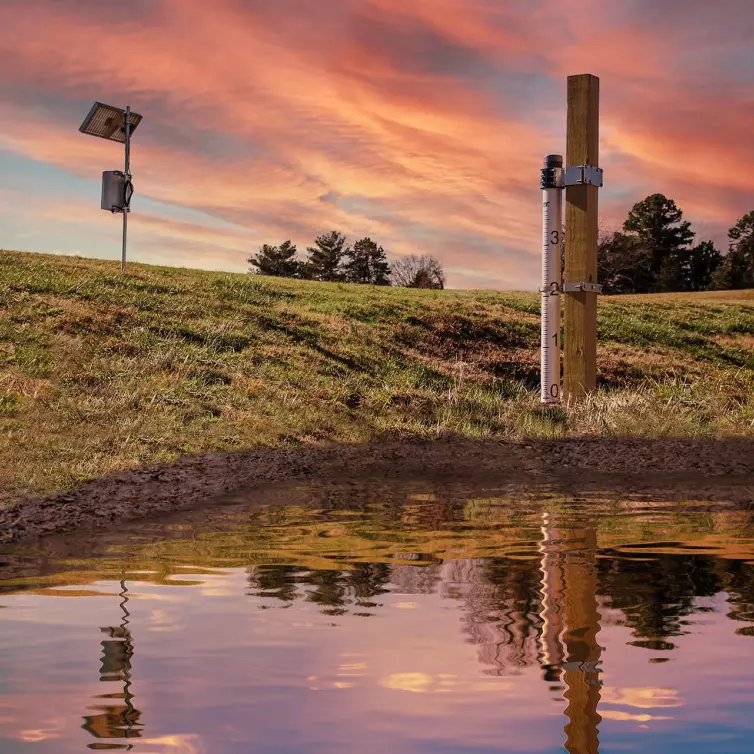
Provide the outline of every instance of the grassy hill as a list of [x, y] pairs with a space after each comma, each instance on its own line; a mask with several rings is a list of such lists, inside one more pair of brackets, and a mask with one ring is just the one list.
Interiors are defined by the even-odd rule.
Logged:
[[169, 462], [186, 455], [210, 451], [331, 442], [359, 442], [382, 437], [457, 435], [468, 437], [553, 437], [578, 434], [661, 436], [754, 435], [754, 291], [605, 298], [600, 301], [599, 392], [583, 405], [544, 412], [538, 406], [538, 294], [453, 291], [437, 292], [304, 282], [132, 264], [126, 277], [118, 275], [118, 263], [0, 251], [0, 504], [59, 489], [121, 469]]

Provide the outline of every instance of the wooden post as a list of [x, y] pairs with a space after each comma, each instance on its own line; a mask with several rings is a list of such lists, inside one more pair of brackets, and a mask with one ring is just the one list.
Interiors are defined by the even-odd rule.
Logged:
[[[571, 400], [579, 400], [596, 388], [596, 350], [597, 294], [589, 292], [565, 293], [564, 310], [564, 395]], [[566, 187], [566, 212], [565, 283], [597, 283], [598, 188], [592, 185], [578, 185]], [[599, 79], [591, 74], [568, 76], [567, 153], [566, 166], [587, 165], [597, 167], [599, 163]]]

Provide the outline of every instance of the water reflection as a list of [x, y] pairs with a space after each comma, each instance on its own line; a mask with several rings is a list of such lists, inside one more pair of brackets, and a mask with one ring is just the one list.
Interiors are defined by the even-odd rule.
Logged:
[[[203, 606], [190, 613], [209, 645], [199, 651], [233, 656], [237, 665], [248, 656], [270, 656], [271, 667], [227, 688], [227, 700], [257, 688], [296, 711], [286, 723], [288, 745], [262, 737], [259, 751], [328, 751], [307, 741], [308, 727], [301, 683], [312, 693], [327, 689], [347, 691], [356, 699], [379, 688], [412, 694], [447, 694], [449, 717], [462, 727], [460, 714], [483, 691], [527, 703], [518, 713], [529, 727], [527, 750], [553, 750], [543, 737], [551, 703], [562, 716], [560, 745], [570, 754], [598, 754], [606, 728], [614, 748], [643, 749], [624, 726], [676, 725], [674, 735], [691, 751], [710, 750], [691, 719], [682, 724], [675, 712], [705, 688], [681, 689], [653, 683], [668, 660], [692, 661], [679, 650], [684, 641], [707, 631], [707, 616], [715, 616], [715, 632], [724, 606], [727, 633], [709, 634], [710, 649], [751, 634], [754, 621], [754, 530], [751, 513], [735, 510], [717, 513], [675, 507], [586, 505], [567, 501], [511, 504], [505, 500], [427, 499], [398, 504], [391, 500], [350, 509], [335, 495], [325, 507], [290, 506], [225, 512], [224, 528], [172, 522], [159, 529], [97, 543], [92, 559], [70, 557], [76, 541], [45, 545], [56, 552], [18, 553], [7, 561], [15, 576], [1, 587], [7, 593], [63, 594], [64, 585], [111, 583], [120, 569], [142, 594], [150, 583], [163, 602], [174, 589], [197, 589]], [[159, 716], [142, 695], [137, 709], [133, 693], [136, 640], [157, 629], [180, 631], [184, 614], [178, 608], [155, 624], [156, 610], [132, 617], [130, 585], [122, 574], [118, 593], [120, 622], [102, 628], [100, 682], [113, 687], [88, 706], [83, 725], [90, 749], [173, 751], [173, 739], [187, 752], [199, 751], [192, 716], [176, 718], [184, 728], [146, 739], [141, 708], [149, 711], [150, 729]], [[409, 653], [378, 656], [382, 644], [402, 643], [409, 624], [422, 632], [417, 639], [449, 656], [432, 670], [416, 668]], [[422, 730], [429, 744], [412, 746], [414, 735], [394, 721], [386, 730], [400, 731], [391, 745], [404, 752], [520, 750], [484, 748], [482, 743], [451, 741]], [[449, 638], [439, 628], [449, 607], [458, 619], [456, 633], [476, 653], [477, 670], [450, 658]], [[332, 681], [315, 658], [330, 642], [322, 633], [300, 635], [301, 628], [316, 629], [312, 614], [324, 617], [323, 629], [337, 630], [338, 670]], [[736, 751], [750, 721], [738, 716], [728, 722], [736, 731], [713, 745], [715, 751]], [[754, 698], [754, 662], [750, 677], [738, 679], [742, 703]], [[480, 704], [476, 726], [494, 730], [496, 715]], [[148, 661], [141, 664], [144, 688], [163, 679]], [[153, 664], [167, 646], [151, 639], [146, 650]], [[316, 709], [334, 726], [346, 726], [328, 706]], [[430, 618], [429, 623], [400, 618], [420, 607]], [[707, 681], [720, 683], [732, 669], [723, 663]], [[213, 598], [222, 600], [224, 624], [215, 624]], [[367, 725], [369, 705], [350, 713]], [[208, 682], [185, 667], [186, 683]], [[219, 746], [207, 737], [207, 751], [243, 750]], [[389, 714], [411, 718], [411, 704]], [[241, 720], [225, 721], [226, 729], [238, 731]], [[276, 678], [292, 663], [288, 682]], [[534, 671], [541, 693], [527, 681]], [[0, 722], [0, 742], [7, 733], [7, 724]], [[249, 615], [249, 599], [258, 618]]]
[[[117, 626], [103, 627], [99, 630], [107, 636], [101, 643], [102, 649], [100, 674], [99, 681], [105, 683], [116, 683], [122, 687], [122, 692], [99, 694], [98, 699], [113, 700], [108, 704], [92, 707], [96, 714], [85, 716], [82, 728], [98, 739], [128, 739], [141, 737], [141, 712], [134, 707], [131, 689], [131, 662], [134, 652], [133, 638], [129, 629], [128, 588], [125, 579], [120, 581], [120, 608], [122, 612], [122, 622]], [[132, 744], [119, 745], [112, 743], [90, 743], [88, 749], [113, 749], [132, 750]]]
[[[565, 714], [569, 721], [565, 727], [566, 741], [565, 746], [569, 754], [597, 754], [599, 747], [598, 728], [601, 718], [597, 711], [600, 698], [600, 676], [599, 666], [601, 649], [597, 642], [600, 623], [597, 607], [596, 528], [568, 528], [565, 520], [559, 527], [557, 518], [547, 517], [543, 543], [542, 571], [547, 575], [542, 579], [543, 591], [550, 578], [555, 591], [543, 596], [543, 621], [547, 627], [549, 606], [557, 602], [561, 603], [556, 613], [558, 622], [562, 622], [560, 637], [552, 636], [554, 655], [548, 647], [548, 656], [566, 655], [564, 661], [554, 667], [562, 671], [562, 680], [566, 688], [564, 696], [568, 702]], [[543, 636], [553, 632], [545, 628]]]

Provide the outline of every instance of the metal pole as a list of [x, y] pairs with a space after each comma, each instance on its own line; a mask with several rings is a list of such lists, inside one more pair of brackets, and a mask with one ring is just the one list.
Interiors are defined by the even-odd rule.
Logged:
[[559, 155], [548, 155], [544, 161], [541, 185], [543, 192], [543, 236], [542, 259], [541, 314], [541, 404], [548, 405], [559, 403], [561, 395], [560, 376], [561, 350], [560, 323], [561, 257], [563, 240], [562, 223], [563, 199], [563, 157]]
[[[130, 106], [126, 107], [124, 127], [125, 133], [125, 172], [124, 192], [126, 189], [127, 185], [130, 180], [130, 142], [131, 130], [130, 115], [131, 111]], [[125, 275], [126, 269], [127, 231], [127, 222], [129, 210], [129, 206], [124, 206], [123, 211], [123, 231], [122, 250], [121, 273]]]

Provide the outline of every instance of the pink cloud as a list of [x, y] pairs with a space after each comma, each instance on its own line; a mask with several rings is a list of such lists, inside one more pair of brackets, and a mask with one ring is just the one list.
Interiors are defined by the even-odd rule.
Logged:
[[[670, 12], [652, 16], [589, 0], [519, 4], [486, 0], [349, 0], [327, 7], [305, 0], [278, 5], [259, 1], [215, 0], [210, 11], [200, 0], [166, 0], [122, 14], [104, 5], [92, 16], [87, 2], [11, 1], [1, 12], [0, 59], [13, 61], [0, 72], [0, 85], [10, 92], [0, 110], [4, 123], [0, 147], [91, 178], [121, 161], [116, 147], [80, 136], [75, 128], [92, 98], [131, 103], [146, 115], [134, 144], [134, 169], [138, 192], [158, 200], [211, 213], [248, 229], [251, 246], [291, 237], [302, 246], [333, 226], [353, 235], [374, 235], [393, 253], [429, 252], [440, 256], [459, 281], [484, 276], [486, 286], [534, 287], [538, 249], [538, 165], [543, 153], [562, 149], [566, 74], [589, 69], [603, 77], [603, 153], [608, 185], [602, 197], [607, 217], [617, 220], [643, 195], [660, 189], [677, 199], [690, 218], [720, 229], [754, 205], [754, 193], [746, 178], [754, 167], [746, 131], [752, 115], [751, 91], [744, 82], [728, 83], [730, 51], [721, 47], [723, 36], [744, 44], [734, 30], [745, 8], [733, 0], [720, 4], [719, 32], [695, 27], [692, 17], [707, 18], [706, 6], [693, 2], [682, 23], [669, 28]], [[701, 76], [692, 59], [687, 70], [677, 64], [690, 41], [705, 45], [719, 66]], [[71, 121], [69, 130], [60, 127], [62, 113]]]

